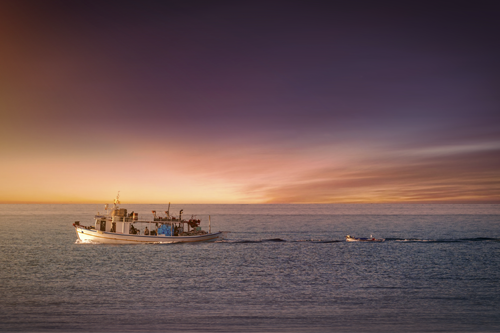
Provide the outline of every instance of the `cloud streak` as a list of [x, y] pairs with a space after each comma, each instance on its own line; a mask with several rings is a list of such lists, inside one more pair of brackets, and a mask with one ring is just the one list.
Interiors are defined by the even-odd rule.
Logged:
[[491, 151], [456, 154], [449, 156], [443, 156], [386, 161], [382, 163], [378, 161], [367, 161], [359, 162], [363, 167], [355, 169], [327, 169], [319, 170], [312, 174], [308, 174], [288, 185], [277, 186], [273, 188], [263, 190], [262, 195], [268, 198], [268, 202], [316, 202], [320, 203], [333, 202], [498, 202], [500, 198], [500, 150]]

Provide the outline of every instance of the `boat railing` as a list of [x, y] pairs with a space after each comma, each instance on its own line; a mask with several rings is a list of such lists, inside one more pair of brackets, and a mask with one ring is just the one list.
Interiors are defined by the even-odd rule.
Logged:
[[164, 219], [160, 220], [139, 220], [127, 221], [125, 222], [142, 223], [157, 223], [168, 224], [187, 223], [192, 223], [192, 221], [186, 220], [171, 220]]

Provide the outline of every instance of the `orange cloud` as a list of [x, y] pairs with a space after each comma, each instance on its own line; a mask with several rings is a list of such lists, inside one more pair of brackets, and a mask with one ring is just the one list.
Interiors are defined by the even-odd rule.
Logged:
[[498, 149], [493, 151], [458, 154], [451, 156], [404, 159], [380, 162], [374, 161], [366, 161], [358, 163], [364, 167], [330, 169], [326, 168], [303, 176], [298, 180], [289, 184], [266, 189], [258, 189], [263, 197], [268, 198], [267, 202], [273, 203], [290, 202], [318, 203], [339, 202], [500, 202], [500, 155]]

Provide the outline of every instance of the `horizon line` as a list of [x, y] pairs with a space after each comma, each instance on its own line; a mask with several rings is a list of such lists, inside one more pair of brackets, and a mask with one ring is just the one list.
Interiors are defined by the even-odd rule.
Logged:
[[[175, 203], [175, 205], [334, 205], [347, 204], [351, 205], [364, 204], [372, 204], [376, 205], [381, 204], [500, 204], [500, 201], [488, 200], [483, 201], [481, 200], [473, 201], [469, 200], [437, 201], [433, 201], [386, 201], [374, 202], [366, 201], [332, 202], [274, 202], [232, 203]], [[86, 202], [82, 201], [74, 202], [59, 202], [25, 201], [16, 201], [10, 202], [4, 201], [0, 201], [1, 206], [10, 204], [15, 205], [29, 204], [50, 205], [52, 204], [57, 205], [77, 204], [82, 205], [99, 205], [112, 204], [112, 201], [108, 202]], [[167, 205], [171, 202], [153, 202], [149, 203], [131, 202], [123, 205]]]

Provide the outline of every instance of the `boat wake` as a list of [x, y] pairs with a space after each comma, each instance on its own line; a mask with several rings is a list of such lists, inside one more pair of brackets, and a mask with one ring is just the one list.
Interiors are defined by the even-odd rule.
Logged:
[[[500, 242], [500, 238], [476, 237], [478, 238], [469, 238], [447, 239], [431, 239], [409, 238], [386, 238], [385, 242], [415, 243], [451, 243], [474, 242]], [[271, 239], [250, 240], [246, 239], [226, 239], [219, 242], [223, 243], [240, 244], [263, 243], [281, 243], [279, 242], [288, 243], [343, 243], [347, 242], [343, 239], [328, 239], [330, 240], [314, 239], [288, 240], [280, 238], [273, 238]], [[357, 243], [366, 243], [364, 242], [354, 242]], [[374, 242], [377, 243], [382, 243], [380, 242]]]
[[317, 239], [319, 240], [311, 239], [308, 239], [304, 240], [295, 240], [291, 242], [300, 242], [317, 243], [334, 243], [343, 242], [343, 240], [323, 240]]
[[90, 240], [83, 240], [77, 239], [75, 242], [75, 244], [81, 244], [79, 245], [86, 244], [103, 244], [101, 243]]
[[335, 243], [344, 241], [342, 240], [328, 240], [314, 239], [292, 240], [287, 240], [280, 238], [274, 238], [272, 239], [250, 240], [226, 240], [228, 239], [221, 241], [224, 243], [269, 243], [278, 242], [276, 243], [283, 242], [294, 243], [298, 242], [319, 243]]
[[286, 242], [286, 240], [279, 238], [273, 238], [271, 239], [250, 240], [228, 240], [228, 239], [221, 241], [224, 243], [257, 243], [276, 242]]
[[407, 242], [415, 242], [438, 243], [443, 243], [466, 242], [500, 242], [500, 238], [494, 238], [478, 237], [476, 238], [469, 238], [447, 239], [425, 239], [411, 238], [407, 239], [399, 238], [386, 238], [386, 241]]

